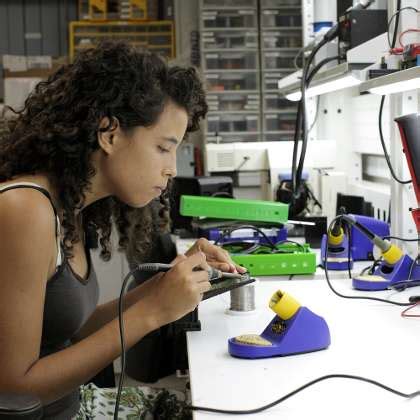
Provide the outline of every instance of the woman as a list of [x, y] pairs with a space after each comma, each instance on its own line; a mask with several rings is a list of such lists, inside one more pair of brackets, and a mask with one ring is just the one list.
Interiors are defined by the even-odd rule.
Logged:
[[[125, 44], [108, 42], [82, 53], [73, 64], [62, 67], [46, 81], [39, 83], [11, 124], [9, 135], [0, 141], [0, 367], [0, 392], [33, 393], [41, 398], [46, 418], [65, 419], [84, 416], [87, 404], [79, 404], [81, 387], [82, 402], [90, 402], [90, 416], [101, 416], [92, 405], [97, 388], [81, 386], [121, 354], [116, 300], [97, 306], [98, 284], [89, 256], [88, 232], [98, 235], [102, 256], [106, 261], [111, 257], [110, 236], [113, 222], [118, 228], [122, 249], [130, 247], [128, 232], [133, 222], [130, 212], [134, 209], [145, 208], [163, 194], [176, 172], [176, 150], [186, 134], [197, 129], [207, 110], [203, 88], [194, 69], [170, 68], [157, 56], [139, 52]], [[174, 268], [129, 292], [125, 300], [124, 320], [126, 346], [130, 347], [151, 331], [178, 319], [195, 308], [210, 285], [205, 271], [193, 269], [207, 266], [208, 262], [220, 269], [232, 271], [236, 269], [226, 252], [200, 239], [185, 255], [176, 259]], [[144, 217], [143, 236], [137, 239], [146, 243], [151, 220]], [[156, 409], [149, 403], [150, 412]]]

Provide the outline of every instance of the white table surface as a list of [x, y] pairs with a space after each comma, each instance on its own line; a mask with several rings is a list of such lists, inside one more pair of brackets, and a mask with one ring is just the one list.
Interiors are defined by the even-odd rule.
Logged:
[[[400, 314], [404, 307], [369, 301], [342, 299], [333, 294], [319, 269], [315, 279], [297, 279], [289, 281], [283, 278], [261, 277], [255, 286], [256, 302], [256, 312], [246, 315], [230, 315], [225, 312], [230, 304], [230, 294], [226, 293], [200, 303], [199, 314], [202, 330], [198, 332], [188, 332], [187, 337], [192, 399], [192, 405], [224, 409], [252, 409], [271, 402], [314, 379], [327, 374], [339, 373], [363, 376], [376, 380], [405, 393], [410, 393], [420, 389], [420, 318], [402, 318]], [[203, 420], [232, 418], [301, 420], [306, 419], [339, 420], [352, 419], [381, 419], [398, 420], [403, 418], [420, 419], [420, 397], [408, 400], [366, 383], [345, 379], [331, 379], [310, 387], [280, 404], [258, 414], [236, 416], [195, 411], [194, 420]], [[288, 292], [312, 311], [325, 318], [329, 326], [331, 335], [331, 345], [327, 350], [292, 356], [250, 360], [231, 357], [228, 353], [227, 339], [245, 333], [261, 333], [274, 316], [268, 305], [269, 298], [278, 288]], [[402, 300], [413, 294], [420, 294], [418, 287], [399, 293], [388, 291], [367, 293], [368, 295]], [[344, 294], [367, 294], [352, 290], [350, 280], [343, 279], [333, 280], [333, 285]], [[346, 274], [336, 272], [334, 277], [341, 277]], [[415, 308], [412, 312], [420, 314], [420, 309]]]

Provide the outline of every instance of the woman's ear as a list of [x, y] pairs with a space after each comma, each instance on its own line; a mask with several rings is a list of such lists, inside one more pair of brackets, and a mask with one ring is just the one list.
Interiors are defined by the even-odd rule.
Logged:
[[113, 121], [111, 124], [109, 118], [105, 117], [100, 121], [98, 132], [97, 130], [97, 137], [98, 143], [101, 149], [108, 155], [112, 154], [115, 147], [115, 137], [119, 131], [119, 123], [117, 119], [113, 117]]

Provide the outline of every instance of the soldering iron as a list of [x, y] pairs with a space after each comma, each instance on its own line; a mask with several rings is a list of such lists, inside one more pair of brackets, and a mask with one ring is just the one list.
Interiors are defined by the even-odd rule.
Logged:
[[391, 265], [395, 264], [403, 257], [403, 253], [401, 249], [387, 240], [382, 238], [378, 236], [370, 230], [360, 223], [357, 220], [353, 215], [348, 215], [344, 214], [340, 217], [350, 225], [356, 228], [366, 235], [381, 251], [383, 257], [386, 262]]
[[[238, 273], [223, 272], [223, 271], [211, 267], [207, 270], [209, 278], [209, 281], [212, 281], [223, 278], [240, 279], [242, 278], [242, 275]], [[175, 266], [170, 264], [156, 263], [147, 263], [145, 264], [141, 264], [141, 271], [154, 273], [161, 272], [166, 272]], [[197, 267], [192, 271], [198, 271], [203, 270], [201, 267]]]

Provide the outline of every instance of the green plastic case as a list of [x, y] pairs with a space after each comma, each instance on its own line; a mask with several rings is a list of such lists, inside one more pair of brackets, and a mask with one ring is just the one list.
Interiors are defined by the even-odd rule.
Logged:
[[235, 263], [244, 267], [249, 271], [252, 276], [306, 274], [313, 274], [316, 270], [316, 253], [312, 251], [308, 244], [303, 244], [298, 252], [297, 247], [291, 244], [283, 244], [276, 247], [282, 250], [286, 253], [276, 254], [260, 254], [256, 255], [238, 254], [231, 254], [231, 257]]
[[180, 205], [180, 214], [184, 216], [205, 217], [224, 219], [241, 220], [280, 223], [286, 223], [288, 220], [288, 205], [283, 203], [258, 200], [249, 200], [211, 197], [182, 195]]

